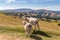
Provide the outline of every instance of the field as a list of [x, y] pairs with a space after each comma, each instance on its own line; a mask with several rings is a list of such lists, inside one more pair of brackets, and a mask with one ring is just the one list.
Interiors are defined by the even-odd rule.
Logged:
[[6, 15], [0, 13], [0, 40], [60, 40], [60, 26], [57, 25], [60, 24], [60, 20], [57, 22], [53, 21], [51, 22], [43, 21], [39, 20], [40, 31], [36, 31], [38, 32], [32, 34], [31, 37], [26, 37], [24, 29], [22, 23], [22, 19], [18, 17], [12, 16], [8, 15], [10, 16]]

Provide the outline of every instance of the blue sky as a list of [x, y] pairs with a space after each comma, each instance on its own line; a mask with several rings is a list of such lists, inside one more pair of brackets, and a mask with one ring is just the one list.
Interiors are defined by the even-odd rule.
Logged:
[[24, 8], [29, 8], [37, 10], [38, 9], [45, 9], [50, 10], [54, 10], [58, 11], [59, 10], [60, 12], [60, 0], [0, 0], [0, 10], [11, 9]]

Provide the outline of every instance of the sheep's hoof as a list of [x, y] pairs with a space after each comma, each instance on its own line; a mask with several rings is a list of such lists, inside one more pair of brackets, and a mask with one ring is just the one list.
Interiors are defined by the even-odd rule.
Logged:
[[33, 34], [36, 33], [36, 30], [33, 30]]
[[26, 34], [26, 37], [30, 37], [31, 35], [30, 34]]
[[26, 35], [26, 37], [30, 37], [30, 35]]
[[27, 36], [30, 37], [30, 35]]

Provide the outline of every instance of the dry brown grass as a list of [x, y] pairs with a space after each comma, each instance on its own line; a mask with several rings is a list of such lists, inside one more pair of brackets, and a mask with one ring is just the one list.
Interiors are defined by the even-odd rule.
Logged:
[[[31, 38], [24, 36], [26, 34], [22, 33], [21, 32], [23, 30], [22, 19], [21, 19], [18, 17], [15, 18], [14, 16], [9, 16], [2, 14], [0, 14], [0, 40], [39, 40], [37, 39], [42, 40], [60, 40], [60, 26], [57, 25], [60, 23], [60, 21], [56, 22], [51, 22], [43, 21], [39, 20], [39, 22], [40, 30], [45, 33], [51, 36], [51, 37], [42, 36], [41, 34], [39, 35], [36, 34], [31, 37], [33, 38]], [[5, 30], [5, 31], [4, 32], [4, 30]], [[7, 30], [8, 30], [8, 31], [7, 32]], [[42, 34], [43, 34], [43, 33], [42, 32]], [[20, 32], [19, 32], [19, 31], [20, 31]]]
[[14, 16], [8, 16], [1, 14], [0, 15], [0, 26], [3, 26], [1, 25], [5, 26], [9, 26], [18, 27], [23, 25], [21, 24], [22, 22], [21, 18], [20, 20], [19, 17], [14, 18]]

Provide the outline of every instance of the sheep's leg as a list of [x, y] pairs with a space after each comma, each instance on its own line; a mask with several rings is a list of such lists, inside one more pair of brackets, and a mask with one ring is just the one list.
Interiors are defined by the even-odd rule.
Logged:
[[36, 25], [34, 22], [34, 29], [37, 30]]
[[36, 25], [38, 29], [39, 31], [40, 29], [40, 28], [38, 24]]
[[35, 23], [34, 25], [34, 32], [35, 34], [37, 30], [36, 25]]
[[35, 30], [37, 30], [36, 27], [35, 25]]
[[28, 30], [26, 28], [26, 36], [30, 35], [29, 34]]
[[26, 29], [26, 34], [29, 38], [31, 34], [31, 28], [29, 29], [30, 28]]
[[40, 28], [37, 20], [36, 25], [37, 29], [40, 30]]

